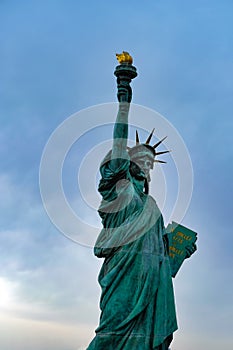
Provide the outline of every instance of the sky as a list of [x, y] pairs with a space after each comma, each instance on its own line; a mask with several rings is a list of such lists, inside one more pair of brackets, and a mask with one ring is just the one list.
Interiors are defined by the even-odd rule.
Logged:
[[[93, 228], [98, 231], [101, 226], [96, 211], [100, 199], [96, 190], [98, 179], [98, 162], [104, 155], [104, 142], [111, 139], [112, 125], [101, 126], [100, 119], [113, 123], [116, 107], [116, 84], [113, 72], [117, 64], [115, 53], [123, 50], [131, 52], [139, 75], [133, 82], [133, 101], [138, 107], [132, 108], [130, 119], [133, 124], [137, 108], [143, 113], [142, 119], [147, 130], [150, 111], [155, 111], [155, 121], [159, 113], [180, 136], [186, 146], [192, 162], [193, 176], [193, 190], [190, 204], [181, 223], [198, 232], [198, 252], [189, 260], [185, 261], [174, 282], [179, 329], [175, 334], [171, 350], [206, 350], [231, 349], [233, 345], [232, 326], [233, 312], [232, 251], [233, 239], [231, 234], [233, 157], [232, 137], [233, 51], [233, 4], [231, 0], [192, 0], [188, 1], [174, 0], [123, 1], [35, 0], [31, 1], [1, 0], [0, 5], [0, 68], [1, 72], [0, 101], [1, 128], [0, 133], [0, 209], [0, 346], [1, 350], [84, 350], [92, 338], [98, 323], [100, 289], [96, 280], [103, 260], [95, 258], [85, 239]], [[42, 155], [48, 141], [61, 126], [72, 114], [76, 122], [73, 136], [85, 133], [72, 144], [64, 160], [62, 178], [66, 198], [76, 215], [82, 219], [76, 226], [77, 238], [61, 232], [47, 214], [41, 198], [39, 180]], [[168, 162], [164, 171], [167, 189], [164, 214], [168, 224], [170, 207], [177, 189], [177, 179], [172, 175], [175, 170], [172, 156], [167, 156]], [[50, 155], [51, 169], [43, 173], [48, 193], [53, 184], [52, 169], [60, 150], [59, 146]], [[159, 188], [155, 186], [151, 188], [152, 197], [160, 196]], [[69, 217], [59, 211], [61, 222], [69, 223]], [[158, 167], [158, 183], [164, 177]], [[165, 131], [158, 128], [156, 136]], [[67, 130], [70, 138], [72, 128]], [[135, 131], [133, 126], [130, 135]]]

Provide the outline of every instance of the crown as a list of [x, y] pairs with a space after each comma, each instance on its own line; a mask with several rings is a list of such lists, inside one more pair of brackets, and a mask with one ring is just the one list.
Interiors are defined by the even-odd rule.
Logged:
[[156, 148], [168, 137], [166, 136], [152, 146], [149, 144], [153, 135], [154, 131], [154, 128], [152, 131], [145, 142], [146, 143], [140, 143], [138, 132], [136, 129], [136, 145], [133, 147], [132, 148], [128, 147], [128, 152], [132, 160], [137, 158], [142, 157], [146, 155], [153, 157], [154, 161], [155, 162], [162, 163], [166, 163], [165, 161], [159, 160], [155, 160], [154, 158], [158, 155], [164, 154], [170, 152], [169, 150], [165, 151], [156, 152]]

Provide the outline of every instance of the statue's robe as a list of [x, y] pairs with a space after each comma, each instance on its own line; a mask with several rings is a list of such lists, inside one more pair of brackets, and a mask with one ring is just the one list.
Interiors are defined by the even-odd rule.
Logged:
[[99, 211], [103, 224], [103, 228], [95, 244], [94, 252], [96, 256], [105, 258], [104, 262], [99, 275], [99, 283], [102, 289], [100, 304], [101, 314], [99, 326], [96, 330], [96, 335], [87, 350], [138, 350], [167, 349], [173, 333], [177, 328], [173, 289], [168, 255], [166, 245], [166, 241], [163, 236], [165, 230], [162, 215], [153, 198], [139, 189], [130, 172], [130, 159], [107, 161], [109, 154], [101, 165], [100, 170], [102, 177], [99, 186], [99, 191], [103, 198]]

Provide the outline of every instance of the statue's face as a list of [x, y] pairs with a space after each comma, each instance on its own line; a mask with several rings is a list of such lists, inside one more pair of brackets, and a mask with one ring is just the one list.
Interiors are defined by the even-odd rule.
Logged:
[[146, 178], [149, 179], [150, 179], [150, 170], [154, 168], [153, 167], [154, 163], [152, 158], [146, 155], [144, 157], [138, 158], [135, 161], [135, 162], [143, 173], [144, 173]]

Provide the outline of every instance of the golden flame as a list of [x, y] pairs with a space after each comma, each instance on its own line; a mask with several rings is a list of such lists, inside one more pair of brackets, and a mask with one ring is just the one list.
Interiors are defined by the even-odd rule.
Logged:
[[116, 54], [117, 59], [120, 64], [125, 63], [133, 64], [131, 63], [133, 63], [133, 59], [131, 55], [128, 52], [124, 51], [120, 54]]

